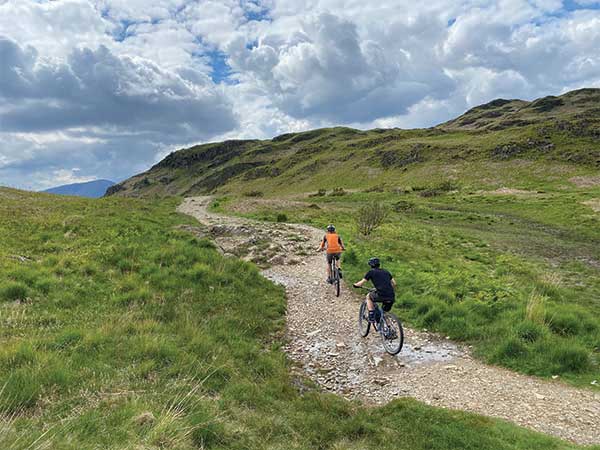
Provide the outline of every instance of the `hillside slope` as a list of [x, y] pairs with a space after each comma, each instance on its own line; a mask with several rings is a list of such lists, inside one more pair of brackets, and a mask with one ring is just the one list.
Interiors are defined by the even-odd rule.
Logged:
[[426, 185], [450, 179], [459, 180], [467, 186], [501, 187], [507, 180], [535, 185], [536, 181], [554, 175], [558, 184], [572, 177], [597, 172], [600, 167], [600, 89], [583, 89], [555, 97], [547, 97], [531, 102], [516, 100], [497, 100], [472, 109], [456, 119], [433, 128], [412, 130], [378, 129], [363, 131], [341, 127], [286, 134], [267, 140], [236, 140], [200, 145], [172, 153], [149, 170], [110, 188], [107, 195], [149, 196], [190, 195], [215, 192], [251, 193], [256, 191], [292, 193], [319, 188], [362, 188], [385, 183], [389, 185]]

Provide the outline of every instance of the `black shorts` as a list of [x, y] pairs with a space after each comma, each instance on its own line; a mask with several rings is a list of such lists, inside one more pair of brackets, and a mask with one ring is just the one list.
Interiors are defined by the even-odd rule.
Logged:
[[371, 301], [376, 302], [382, 303], [382, 309], [386, 312], [390, 311], [395, 301], [395, 299], [391, 298], [384, 298], [379, 295], [380, 294], [376, 292], [372, 292], [369, 294]]
[[330, 265], [333, 260], [333, 259], [340, 260], [341, 256], [341, 253], [327, 253], [326, 256], [327, 261]]

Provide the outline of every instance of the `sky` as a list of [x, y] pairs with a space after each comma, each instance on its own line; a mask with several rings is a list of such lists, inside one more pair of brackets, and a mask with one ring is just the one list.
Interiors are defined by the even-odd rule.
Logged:
[[407, 0], [0, 0], [0, 185], [36, 190], [62, 184], [105, 178], [118, 181], [145, 170], [172, 151], [199, 143], [238, 138], [269, 138], [283, 133], [342, 124], [363, 129], [378, 127], [428, 127], [453, 118], [469, 108], [496, 98], [532, 99], [584, 87], [600, 87], [600, 0], [430, 0], [423, 2]]

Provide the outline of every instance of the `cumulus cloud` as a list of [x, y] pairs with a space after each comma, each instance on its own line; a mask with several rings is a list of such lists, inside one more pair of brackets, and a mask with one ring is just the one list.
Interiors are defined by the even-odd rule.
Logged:
[[234, 129], [237, 123], [230, 102], [223, 92], [215, 86], [207, 75], [190, 69], [181, 74], [163, 69], [155, 63], [139, 57], [117, 56], [104, 46], [95, 49], [75, 48], [63, 62], [55, 62], [42, 58], [36, 49], [30, 46], [24, 48], [10, 39], [0, 37], [0, 102], [1, 143], [4, 163], [0, 165], [0, 173], [11, 179], [22, 177], [31, 183], [32, 178], [26, 175], [28, 171], [38, 172], [45, 168], [53, 174], [62, 168], [81, 167], [85, 177], [93, 176], [93, 170], [102, 169], [103, 176], [113, 178], [124, 177], [152, 162], [159, 148], [177, 143], [197, 142]]
[[593, 0], [494, 0], [432, 0], [420, 3], [407, 0], [362, 1], [358, 0], [61, 0], [51, 1], [3, 0], [0, 9], [0, 183], [26, 187], [44, 187], [55, 182], [99, 177], [119, 179], [144, 169], [172, 149], [198, 142], [239, 137], [270, 137], [280, 133], [330, 125], [427, 127], [449, 119], [472, 106], [499, 97], [531, 99], [580, 87], [600, 85], [600, 2]]

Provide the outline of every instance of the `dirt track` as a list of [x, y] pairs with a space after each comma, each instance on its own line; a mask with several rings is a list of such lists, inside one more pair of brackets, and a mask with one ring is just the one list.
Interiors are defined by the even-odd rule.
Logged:
[[[259, 261], [270, 261], [274, 266], [263, 271], [264, 276], [285, 286], [288, 300], [287, 317], [288, 354], [309, 376], [325, 389], [348, 398], [358, 398], [367, 402], [384, 403], [396, 397], [409, 396], [431, 405], [463, 410], [508, 420], [519, 425], [581, 444], [600, 444], [600, 394], [567, 386], [558, 381], [547, 381], [518, 374], [505, 369], [486, 365], [470, 356], [468, 350], [439, 336], [405, 329], [405, 346], [399, 355], [392, 357], [383, 351], [378, 335], [372, 333], [364, 340], [357, 332], [356, 319], [361, 297], [345, 288], [337, 299], [332, 288], [324, 281], [324, 257], [314, 252], [324, 232], [307, 226], [287, 224], [268, 224], [213, 214], [207, 211], [208, 197], [186, 198], [178, 210], [194, 217], [207, 226], [224, 252]], [[268, 243], [274, 235], [274, 242]]]

